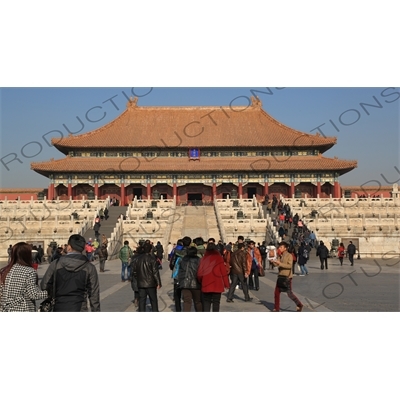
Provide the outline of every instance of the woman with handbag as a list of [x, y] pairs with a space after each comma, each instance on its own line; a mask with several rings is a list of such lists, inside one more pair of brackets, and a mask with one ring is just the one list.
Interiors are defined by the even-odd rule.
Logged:
[[292, 291], [292, 275], [293, 277], [292, 269], [293, 257], [288, 251], [288, 244], [285, 242], [279, 242], [278, 248], [280, 255], [278, 260], [273, 261], [274, 265], [278, 267], [279, 272], [274, 294], [274, 307], [273, 311], [277, 312], [280, 311], [280, 292], [286, 292], [289, 298], [294, 301], [297, 307], [296, 311], [301, 312], [303, 308], [303, 305], [300, 301], [294, 294]]
[[340, 265], [343, 266], [343, 259], [345, 256], [345, 248], [343, 243], [341, 242], [337, 250], [338, 257], [340, 262]]
[[9, 264], [0, 270], [0, 311], [5, 312], [36, 312], [36, 307], [35, 300], [45, 299], [49, 296], [47, 290], [40, 290], [37, 285], [38, 279], [37, 274], [32, 265], [32, 246], [24, 242], [19, 242], [13, 246], [11, 253], [11, 258]]

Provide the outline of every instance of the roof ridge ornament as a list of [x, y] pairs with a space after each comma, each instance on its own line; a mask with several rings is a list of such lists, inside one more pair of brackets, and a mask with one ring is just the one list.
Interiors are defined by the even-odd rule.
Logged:
[[260, 108], [262, 107], [262, 103], [259, 97], [257, 96], [251, 96], [251, 105], [252, 107], [256, 107]]
[[136, 108], [137, 106], [138, 101], [138, 97], [135, 96], [133, 99], [131, 96], [127, 104], [127, 108]]

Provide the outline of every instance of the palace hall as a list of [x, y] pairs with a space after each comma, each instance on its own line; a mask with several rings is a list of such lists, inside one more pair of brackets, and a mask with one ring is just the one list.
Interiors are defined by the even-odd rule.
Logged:
[[137, 97], [128, 101], [126, 110], [115, 119], [104, 126], [87, 133], [52, 139], [52, 144], [65, 156], [61, 159], [31, 163], [31, 169], [49, 178], [47, 199], [81, 199], [92, 195], [100, 199], [115, 197], [122, 206], [128, 204], [135, 198], [153, 198], [155, 194], [167, 199], [176, 198], [177, 204], [189, 204], [194, 201], [206, 204], [216, 199], [225, 198], [235, 193], [238, 197], [264, 199], [267, 194], [288, 197], [341, 197], [339, 177], [357, 167], [357, 161], [324, 157], [324, 153], [336, 144], [337, 138], [301, 132], [286, 126], [272, 117], [264, 110], [259, 97], [252, 97], [249, 106], [140, 107]]

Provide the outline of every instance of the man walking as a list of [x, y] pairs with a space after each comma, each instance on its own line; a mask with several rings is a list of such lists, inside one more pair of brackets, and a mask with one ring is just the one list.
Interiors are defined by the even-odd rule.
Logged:
[[321, 265], [321, 270], [323, 270], [325, 265], [326, 270], [328, 269], [328, 265], [327, 258], [328, 260], [329, 251], [327, 247], [325, 246], [323, 241], [320, 241], [320, 243], [317, 249], [316, 255], [319, 256]]
[[232, 253], [230, 258], [230, 262], [231, 270], [230, 268], [231, 278], [232, 282], [231, 283], [227, 297], [227, 302], [233, 302], [233, 296], [235, 291], [236, 285], [240, 282], [246, 302], [252, 300], [249, 296], [247, 281], [248, 276], [247, 269], [247, 257], [244, 243], [238, 243], [238, 250]]
[[100, 312], [100, 294], [98, 276], [95, 266], [82, 254], [85, 247], [85, 238], [78, 234], [74, 234], [69, 237], [67, 248], [67, 254], [62, 256], [59, 260], [53, 261], [49, 266], [41, 282], [41, 286], [42, 290], [47, 290], [55, 299], [54, 312], [71, 312], [88, 311], [87, 302], [89, 299], [91, 312]]
[[350, 241], [348, 246], [347, 248], [347, 252], [349, 260], [351, 264], [352, 267], [354, 263], [354, 256], [356, 252], [356, 248], [352, 241]]
[[[121, 282], [130, 281], [131, 271], [131, 269], [129, 265], [131, 259], [133, 255], [133, 251], [132, 250], [129, 246], [129, 242], [128, 241], [124, 241], [124, 245], [120, 250], [119, 254], [119, 258], [122, 263], [121, 278]], [[127, 270], [127, 278], [125, 278], [125, 270]]]
[[146, 242], [143, 246], [143, 251], [144, 253], [138, 256], [133, 264], [133, 268], [132, 272], [133, 276], [136, 280], [139, 294], [139, 312], [146, 312], [146, 302], [148, 296], [150, 300], [151, 306], [153, 312], [159, 312], [158, 306], [157, 289], [162, 288], [157, 259], [152, 253], [152, 245]]

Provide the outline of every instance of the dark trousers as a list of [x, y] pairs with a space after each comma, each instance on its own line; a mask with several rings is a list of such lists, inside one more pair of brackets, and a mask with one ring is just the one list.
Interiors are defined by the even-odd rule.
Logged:
[[[252, 269], [249, 278], [249, 287], [252, 288], [252, 287], [259, 288], [259, 272], [257, 268], [253, 270]], [[254, 286], [253, 283], [253, 275], [254, 277]]]
[[221, 293], [215, 293], [209, 292], [211, 293], [204, 293], [203, 291], [203, 311], [206, 312], [210, 312], [211, 310], [211, 304], [212, 306], [212, 311], [215, 312], [219, 312], [220, 307]]
[[186, 312], [190, 312], [191, 310], [192, 304], [192, 300], [194, 303], [194, 307], [196, 312], [202, 312], [203, 310], [201, 298], [201, 290], [199, 289], [182, 289], [183, 305], [183, 311]]
[[176, 312], [180, 312], [182, 311], [181, 302], [182, 290], [180, 286], [179, 285], [177, 280], [174, 280], [174, 290], [173, 294], [175, 306], [175, 310]]
[[139, 288], [139, 312], [145, 312], [146, 310], [146, 304], [147, 296], [149, 297], [151, 306], [153, 312], [159, 312], [158, 308], [157, 289], [154, 287], [150, 288]]
[[349, 254], [348, 252], [348, 257], [351, 264], [352, 266], [354, 262], [354, 254]]
[[228, 299], [232, 300], [237, 285], [239, 281], [240, 282], [245, 298], [245, 299], [249, 299], [249, 295], [247, 283], [245, 278], [243, 274], [231, 274], [231, 283], [229, 291], [227, 297]]
[[325, 258], [320, 257], [321, 267], [322, 271], [324, 269], [324, 265], [327, 270], [328, 268], [328, 260], [329, 259]]
[[[278, 311], [280, 310], [280, 295], [281, 291], [279, 287], [276, 284], [274, 295], [274, 300], [275, 304], [274, 305], [274, 309]], [[286, 292], [288, 296], [291, 300], [295, 302], [296, 306], [301, 306], [302, 304], [298, 298], [296, 297], [292, 291], [292, 279], [290, 279], [290, 283], [288, 291]]]
[[266, 256], [263, 256], [262, 259], [262, 265], [264, 270], [266, 270], [267, 266], [266, 262], [267, 264], [267, 261]]

